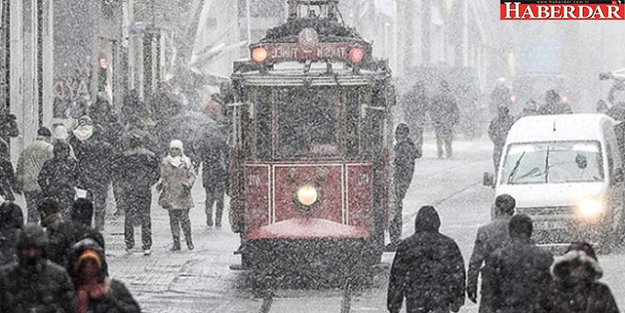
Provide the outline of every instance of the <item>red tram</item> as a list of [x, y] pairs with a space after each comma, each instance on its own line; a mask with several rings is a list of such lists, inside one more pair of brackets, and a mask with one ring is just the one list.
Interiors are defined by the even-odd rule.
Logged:
[[236, 62], [232, 80], [235, 103], [228, 105], [227, 114], [231, 120], [231, 221], [234, 231], [241, 234], [242, 242], [240, 251], [243, 266], [259, 269], [271, 268], [286, 271], [308, 265], [316, 269], [322, 265], [337, 269], [378, 263], [381, 255], [391, 188], [392, 119], [391, 108], [395, 103], [395, 92], [391, 82], [391, 73], [386, 61], [373, 59], [371, 45], [341, 21], [337, 0], [290, 0], [289, 17], [286, 23], [268, 31], [264, 39], [250, 46], [251, 61]]

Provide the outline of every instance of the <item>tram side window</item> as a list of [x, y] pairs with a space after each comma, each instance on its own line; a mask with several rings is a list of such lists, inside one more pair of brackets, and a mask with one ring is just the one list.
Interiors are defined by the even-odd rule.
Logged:
[[256, 94], [255, 104], [256, 108], [256, 158], [265, 159], [271, 158], [271, 149], [272, 145], [271, 130], [272, 121], [271, 110], [271, 92], [268, 90], [259, 90]]
[[334, 97], [328, 90], [311, 90], [300, 88], [279, 91], [277, 100], [278, 112], [278, 149], [277, 154], [282, 157], [295, 157], [336, 156], [339, 152], [337, 141], [337, 112]]

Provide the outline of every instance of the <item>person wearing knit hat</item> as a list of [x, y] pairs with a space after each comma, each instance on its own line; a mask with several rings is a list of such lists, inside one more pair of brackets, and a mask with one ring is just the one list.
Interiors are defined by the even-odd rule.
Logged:
[[573, 242], [568, 248], [566, 253], [560, 257], [556, 257], [551, 267], [552, 281], [547, 292], [539, 300], [539, 308], [534, 312], [541, 313], [583, 313], [590, 312], [617, 313], [619, 310], [609, 287], [599, 281], [603, 274], [603, 270], [600, 266], [593, 247], [588, 242]]
[[169, 146], [169, 153], [164, 159], [161, 165], [161, 182], [156, 186], [160, 192], [158, 204], [169, 212], [170, 224], [173, 240], [172, 251], [180, 250], [180, 228], [182, 228], [189, 251], [194, 248], [191, 235], [191, 224], [189, 216], [189, 210], [194, 207], [194, 203], [191, 192], [196, 177], [193, 166], [190, 160], [184, 153], [183, 143], [179, 140], [172, 140]]
[[74, 245], [71, 250], [72, 259], [68, 267], [68, 270], [73, 280], [76, 291], [76, 295], [75, 299], [77, 313], [100, 312], [108, 312], [137, 313], [141, 312], [140, 307], [131, 294], [121, 281], [109, 277], [105, 255], [103, 250], [96, 242], [91, 239], [83, 239]]
[[26, 199], [27, 215], [27, 223], [39, 223], [39, 218], [37, 208], [43, 199], [43, 193], [38, 183], [38, 177], [45, 162], [53, 158], [53, 147], [51, 143], [52, 132], [46, 127], [41, 127], [37, 132], [37, 137], [35, 141], [27, 145], [22, 152], [18, 160], [16, 171], [17, 179]]

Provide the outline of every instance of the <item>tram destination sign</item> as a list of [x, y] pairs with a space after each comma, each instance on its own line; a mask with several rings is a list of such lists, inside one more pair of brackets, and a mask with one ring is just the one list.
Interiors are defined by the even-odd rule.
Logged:
[[318, 43], [310, 44], [288, 43], [276, 43], [274, 44], [261, 44], [251, 48], [264, 48], [266, 51], [266, 60], [274, 62], [295, 61], [303, 61], [308, 60], [317, 61], [322, 60], [345, 61], [350, 61], [350, 52], [354, 49], [359, 49], [359, 51], [365, 51], [361, 46], [347, 43]]

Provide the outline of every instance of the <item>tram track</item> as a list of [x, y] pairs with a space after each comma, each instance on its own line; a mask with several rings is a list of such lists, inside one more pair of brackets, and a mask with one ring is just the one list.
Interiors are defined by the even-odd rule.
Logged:
[[[340, 307], [337, 308], [336, 312], [345, 313], [351, 313], [352, 298], [353, 294], [352, 283], [348, 279], [340, 291]], [[262, 313], [272, 313], [273, 304], [277, 294], [272, 291], [266, 291], [262, 297], [262, 302], [260, 307], [257, 312]], [[298, 298], [282, 297], [285, 299], [300, 299], [303, 305], [305, 305], [307, 298]]]

